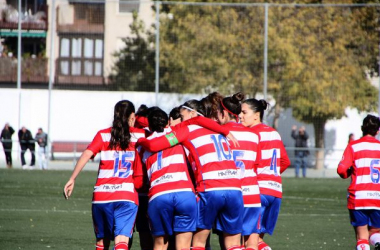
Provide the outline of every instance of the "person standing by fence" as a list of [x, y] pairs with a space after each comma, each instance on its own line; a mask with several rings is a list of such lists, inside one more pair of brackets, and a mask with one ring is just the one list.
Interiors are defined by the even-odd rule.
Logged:
[[362, 127], [363, 137], [348, 144], [344, 152], [342, 159], [338, 165], [337, 172], [341, 178], [345, 179], [351, 176], [351, 182], [348, 188], [348, 201], [347, 206], [349, 213], [351, 224], [354, 228], [357, 242], [356, 250], [370, 250], [369, 244], [375, 246], [374, 250], [380, 250], [380, 142], [374, 137], [379, 134], [380, 122], [378, 117], [372, 115], [368, 115], [364, 118]]
[[[19, 141], [21, 149], [21, 158], [22, 168], [25, 169], [34, 169], [35, 163], [35, 142], [33, 137], [30, 131], [24, 127], [23, 127], [19, 130], [18, 135]], [[31, 155], [31, 162], [30, 166], [26, 165], [25, 156], [25, 152], [29, 149]]]
[[38, 153], [39, 163], [40, 169], [45, 170], [47, 169], [47, 151], [48, 135], [44, 132], [43, 132], [42, 128], [39, 128], [37, 133], [35, 137], [35, 139], [39, 147], [38, 149]]
[[12, 168], [12, 136], [15, 131], [14, 130], [9, 124], [10, 123], [6, 123], [1, 133], [1, 139], [5, 155], [6, 159], [7, 168]]
[[302, 174], [304, 178], [306, 177], [307, 159], [308, 154], [309, 156], [309, 151], [304, 148], [307, 148], [307, 141], [309, 137], [309, 136], [306, 131], [304, 126], [301, 126], [298, 131], [298, 134], [297, 131], [297, 127], [295, 124], [292, 128], [291, 136], [295, 141], [295, 147], [298, 148], [303, 148], [299, 150], [295, 150], [295, 158], [296, 156], [295, 163], [295, 175], [298, 179], [299, 175], [299, 170], [301, 166], [302, 170]]

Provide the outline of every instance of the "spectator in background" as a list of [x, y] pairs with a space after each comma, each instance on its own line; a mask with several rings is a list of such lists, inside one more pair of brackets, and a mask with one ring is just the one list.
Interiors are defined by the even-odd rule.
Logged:
[[172, 109], [169, 114], [169, 126], [174, 126], [180, 123], [181, 121], [180, 108], [178, 107], [176, 107]]
[[15, 131], [14, 130], [9, 124], [10, 123], [6, 123], [1, 133], [1, 139], [5, 155], [6, 159], [7, 168], [12, 168], [12, 136]]
[[[295, 158], [296, 156], [295, 165], [295, 174], [298, 179], [299, 175], [299, 170], [301, 166], [302, 169], [302, 174], [304, 178], [306, 177], [307, 159], [309, 152], [308, 150], [303, 149], [301, 150], [295, 150]], [[301, 126], [298, 131], [298, 134], [297, 131], [297, 127], [295, 124], [292, 128], [291, 136], [295, 141], [295, 147], [298, 148], [307, 148], [307, 141], [309, 137], [306, 131], [304, 126]]]
[[37, 133], [35, 137], [35, 141], [36, 141], [39, 147], [38, 149], [38, 153], [39, 163], [40, 169], [45, 170], [47, 169], [47, 150], [48, 136], [47, 134], [43, 132], [42, 128], [39, 128]]
[[[18, 136], [21, 149], [21, 158], [22, 168], [25, 169], [34, 169], [35, 163], [35, 142], [33, 137], [30, 131], [24, 127], [22, 127], [18, 132]], [[28, 149], [31, 153], [31, 162], [30, 166], [26, 165], [25, 157], [25, 153]]]
[[350, 133], [348, 137], [348, 143], [349, 143], [355, 140], [354, 134], [352, 133]]

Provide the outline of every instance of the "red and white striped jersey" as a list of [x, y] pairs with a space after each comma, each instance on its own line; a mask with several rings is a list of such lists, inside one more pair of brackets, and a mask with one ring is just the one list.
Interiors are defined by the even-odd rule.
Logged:
[[97, 180], [94, 188], [93, 197], [93, 203], [105, 203], [121, 201], [128, 201], [138, 204], [138, 198], [137, 193], [135, 190], [133, 176], [143, 176], [141, 159], [135, 148], [135, 144], [139, 138], [144, 138], [145, 134], [144, 130], [130, 127], [131, 141], [129, 148], [125, 151], [108, 149], [111, 136], [111, 128], [104, 129], [99, 131], [87, 148], [93, 152], [94, 156], [100, 153], [100, 160]]
[[282, 184], [281, 173], [285, 171], [289, 167], [290, 163], [288, 156], [280, 136], [278, 132], [274, 129], [262, 123], [254, 126], [250, 129], [259, 136], [259, 140], [260, 158], [259, 163], [257, 166], [257, 175], [260, 191], [261, 194], [270, 195], [275, 197], [282, 198]]
[[245, 127], [241, 124], [234, 122], [230, 122], [224, 125], [232, 134], [239, 142], [239, 147], [234, 147], [234, 145], [231, 145], [234, 160], [236, 165], [240, 171], [240, 175], [242, 179], [242, 189], [244, 205], [246, 207], [261, 207], [260, 193], [257, 179], [256, 170], [256, 162], [258, 150], [258, 135], [253, 132], [249, 128]]
[[339, 164], [337, 171], [342, 178], [347, 178], [351, 175], [351, 183], [348, 188], [348, 209], [373, 209], [380, 210], [380, 142], [375, 138], [371, 136], [364, 136], [364, 137], [349, 143], [344, 152], [342, 159]]
[[[197, 125], [188, 125], [187, 121], [174, 127], [172, 132], [166, 135], [150, 140], [142, 138], [138, 143], [151, 152], [156, 152], [181, 143], [190, 153], [189, 160], [192, 166], [196, 182], [196, 190], [199, 192], [204, 192], [218, 190], [241, 190], [241, 183], [239, 173], [234, 163], [232, 153], [227, 142], [227, 139], [222, 135]], [[221, 126], [208, 119], [210, 123], [215, 123], [216, 131]]]
[[[150, 187], [148, 195], [150, 201], [160, 195], [169, 193], [185, 191], [195, 192], [189, 174], [184, 150], [181, 144], [155, 153], [147, 151], [144, 152], [142, 159], [145, 164], [149, 181]], [[171, 128], [166, 128], [164, 132], [160, 133], [155, 132], [146, 139], [150, 140], [171, 132]]]

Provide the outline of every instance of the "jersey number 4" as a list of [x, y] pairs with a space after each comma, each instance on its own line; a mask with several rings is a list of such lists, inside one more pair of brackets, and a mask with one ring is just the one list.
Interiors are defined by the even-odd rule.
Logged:
[[278, 176], [277, 167], [277, 150], [275, 149], [274, 148], [271, 160], [270, 169], [272, 171], [273, 171], [275, 176]]

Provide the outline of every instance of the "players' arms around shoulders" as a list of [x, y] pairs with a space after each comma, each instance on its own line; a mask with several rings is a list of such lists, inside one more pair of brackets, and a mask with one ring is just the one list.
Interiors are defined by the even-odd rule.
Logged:
[[224, 126], [222, 126], [213, 120], [202, 116], [198, 116], [183, 122], [176, 126], [180, 126], [197, 125], [223, 135], [229, 139], [233, 143], [235, 147], [239, 147], [239, 143], [238, 141], [233, 135], [230, 131], [228, 127]]
[[88, 161], [93, 157], [93, 153], [91, 150], [87, 149], [82, 153], [82, 154], [76, 164], [72, 174], [69, 180], [64, 187], [64, 194], [66, 199], [68, 199], [71, 195], [73, 191], [75, 183], [75, 180], [79, 174], [85, 166]]
[[141, 146], [151, 152], [157, 152], [168, 148], [176, 145], [186, 140], [190, 132], [188, 126], [193, 125], [197, 125], [221, 134], [222, 134], [232, 141], [236, 148], [239, 146], [238, 142], [236, 139], [228, 129], [220, 125], [211, 119], [200, 116], [198, 116], [182, 122], [173, 127], [172, 128], [172, 132], [169, 133], [156, 138], [148, 139], [144, 138], [140, 138], [137, 143], [137, 145]]

